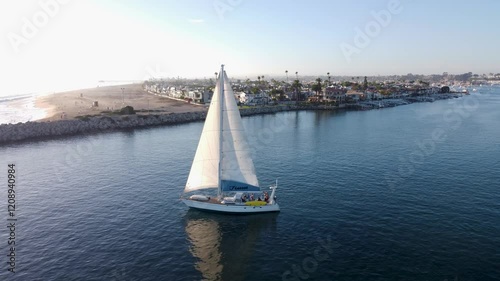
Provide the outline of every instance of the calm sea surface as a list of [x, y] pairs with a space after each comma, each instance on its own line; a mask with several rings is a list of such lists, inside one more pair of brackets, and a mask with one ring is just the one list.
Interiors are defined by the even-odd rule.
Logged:
[[243, 118], [261, 185], [266, 187], [279, 178], [278, 198], [282, 211], [278, 214], [239, 216], [211, 214], [188, 209], [179, 199], [188, 174], [203, 124], [199, 123], [67, 138], [0, 147], [1, 163], [0, 219], [7, 225], [7, 164], [16, 164], [16, 275], [7, 272], [8, 228], [0, 227], [0, 280], [379, 280], [500, 280], [500, 88], [482, 88], [463, 98], [361, 112], [327, 112], [301, 111]]

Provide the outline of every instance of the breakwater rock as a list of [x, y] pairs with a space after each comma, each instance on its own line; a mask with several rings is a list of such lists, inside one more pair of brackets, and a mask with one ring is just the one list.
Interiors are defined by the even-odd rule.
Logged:
[[[0, 125], [0, 145], [3, 144], [29, 140], [43, 139], [62, 136], [79, 135], [125, 129], [139, 128], [151, 126], [168, 125], [184, 123], [204, 120], [206, 116], [206, 112], [188, 112], [186, 113], [152, 114], [150, 115], [107, 115], [89, 116], [77, 119], [69, 120], [63, 120], [48, 122], [31, 122], [12, 124], [4, 124]], [[247, 116], [261, 114], [269, 114], [284, 111], [304, 109], [316, 109], [316, 107], [306, 106], [286, 105], [288, 106], [281, 106], [257, 107], [239, 109], [241, 116]]]

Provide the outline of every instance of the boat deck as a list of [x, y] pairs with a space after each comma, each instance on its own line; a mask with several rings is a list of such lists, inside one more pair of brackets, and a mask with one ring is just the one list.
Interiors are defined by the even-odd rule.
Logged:
[[[219, 201], [214, 197], [209, 197], [211, 198], [207, 201], [204, 201], [192, 199], [187, 199], [189, 200], [199, 202], [214, 204], [221, 205], [227, 205], [244, 206], [252, 206], [245, 204], [247, 203], [222, 203]], [[264, 205], [268, 205], [267, 201]], [[261, 202], [263, 201], [258, 201]], [[257, 202], [256, 200], [255, 202]]]
[[222, 204], [219, 200], [218, 202], [217, 198], [212, 197], [207, 201], [205, 202], [209, 203], [223, 205], [224, 205], [226, 204]]

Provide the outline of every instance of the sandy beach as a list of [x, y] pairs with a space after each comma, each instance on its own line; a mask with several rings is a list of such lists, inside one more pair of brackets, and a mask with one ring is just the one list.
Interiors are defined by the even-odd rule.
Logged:
[[[207, 110], [204, 106], [189, 104], [188, 103], [154, 95], [145, 91], [140, 84], [129, 84], [127, 85], [111, 86], [91, 88], [59, 93], [38, 97], [35, 104], [36, 108], [44, 108], [47, 112], [47, 116], [39, 121], [52, 121], [64, 119], [72, 119], [77, 116], [90, 115], [99, 115], [102, 111], [118, 110], [123, 107], [128, 105], [132, 106], [135, 110], [149, 110], [153, 112], [162, 114], [171, 113], [197, 112]], [[93, 102], [97, 102], [98, 106], [93, 106]], [[139, 114], [147, 114], [147, 112], [142, 112]], [[122, 96], [122, 88], [124, 88]]]

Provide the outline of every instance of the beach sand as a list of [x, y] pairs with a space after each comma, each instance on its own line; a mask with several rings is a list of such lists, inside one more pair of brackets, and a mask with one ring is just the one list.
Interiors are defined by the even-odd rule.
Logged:
[[[143, 89], [141, 84], [130, 84], [126, 85], [100, 87], [57, 93], [44, 96], [38, 97], [35, 104], [36, 107], [45, 109], [47, 113], [46, 117], [37, 121], [51, 121], [65, 119], [72, 119], [77, 116], [90, 115], [99, 115], [102, 111], [118, 110], [128, 105], [133, 107], [136, 110], [149, 110], [153, 113], [159, 113], [163, 114], [170, 113], [180, 113], [187, 112], [206, 111], [206, 107], [198, 105], [188, 104], [188, 103], [154, 95], [147, 92]], [[96, 100], [99, 106], [91, 106]], [[137, 114], [148, 114], [146, 111]], [[123, 95], [121, 88], [124, 88]]]

